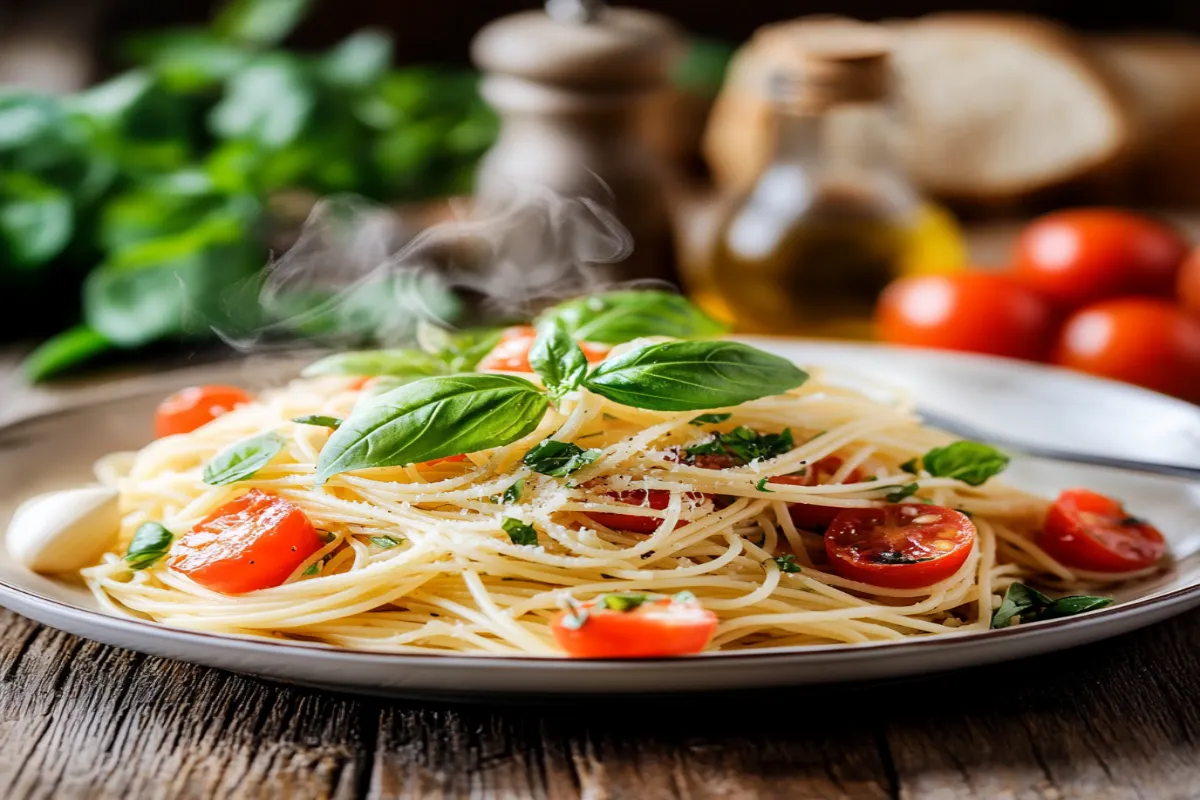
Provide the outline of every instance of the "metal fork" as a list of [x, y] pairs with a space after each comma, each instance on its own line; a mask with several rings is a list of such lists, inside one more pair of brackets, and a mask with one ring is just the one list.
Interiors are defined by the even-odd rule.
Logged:
[[917, 412], [927, 424], [965, 438], [994, 445], [1015, 454], [1021, 454], [1050, 460], [1093, 465], [1196, 480], [1200, 480], [1200, 466], [1192, 466], [1152, 462], [1043, 446], [984, 431], [972, 424], [926, 408], [918, 408]]

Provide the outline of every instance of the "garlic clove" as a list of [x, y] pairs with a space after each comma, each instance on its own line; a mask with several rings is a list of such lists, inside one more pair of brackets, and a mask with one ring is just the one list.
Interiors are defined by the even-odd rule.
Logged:
[[120, 527], [119, 492], [108, 486], [90, 486], [42, 494], [30, 499], [18, 508], [8, 528], [6, 542], [8, 551], [17, 562], [38, 573], [62, 573], [76, 571], [97, 562], [113, 543]]

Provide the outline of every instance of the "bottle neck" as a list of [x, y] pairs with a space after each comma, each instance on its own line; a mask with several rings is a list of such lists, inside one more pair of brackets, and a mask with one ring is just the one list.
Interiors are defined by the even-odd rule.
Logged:
[[775, 112], [775, 144], [772, 162], [776, 164], [801, 166], [815, 174], [826, 175], [881, 173], [894, 176], [901, 171], [893, 140], [893, 124], [889, 107], [882, 103], [862, 103], [835, 107], [816, 113], [803, 113], [784, 106], [777, 106]]

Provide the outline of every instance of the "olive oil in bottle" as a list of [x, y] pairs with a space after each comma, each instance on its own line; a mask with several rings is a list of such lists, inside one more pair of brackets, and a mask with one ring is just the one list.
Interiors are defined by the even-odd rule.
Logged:
[[748, 193], [723, 217], [709, 261], [693, 279], [692, 294], [701, 305], [742, 332], [857, 338], [870, 337], [873, 305], [887, 283], [900, 274], [950, 269], [963, 259], [961, 240], [952, 217], [921, 198], [907, 180], [893, 152], [892, 110], [889, 101], [889, 58], [885, 38], [860, 31], [840, 31], [813, 42], [796, 43], [792, 68], [772, 74], [769, 89], [775, 104], [777, 141], [774, 156]]

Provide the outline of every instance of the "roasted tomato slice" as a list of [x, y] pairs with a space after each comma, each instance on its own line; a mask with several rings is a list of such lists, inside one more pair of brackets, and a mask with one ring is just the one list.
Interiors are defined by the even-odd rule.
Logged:
[[[588, 512], [587, 516], [596, 522], [614, 530], [620, 530], [643, 534], [652, 534], [657, 530], [662, 521], [661, 517], [622, 514], [607, 512]], [[666, 510], [672, 493], [666, 490], [631, 490], [627, 491], [607, 493], [606, 496], [628, 505], [643, 506], [659, 511]], [[698, 493], [689, 493], [687, 497], [697, 503], [704, 502], [705, 495]], [[679, 520], [676, 525], [677, 529], [690, 523], [685, 520]]]
[[1104, 572], [1124, 572], [1142, 569], [1157, 563], [1166, 552], [1166, 542], [1160, 531], [1148, 522], [1129, 515], [1119, 501], [1086, 489], [1077, 488], [1064, 491], [1051, 506], [1042, 531], [1037, 540], [1038, 545], [1056, 560], [1069, 567]]
[[[827, 456], [814, 463], [803, 475], [791, 475], [777, 476], [769, 479], [768, 483], [804, 486], [814, 486], [827, 483], [842, 467], [845, 462], [838, 456]], [[794, 525], [804, 530], [824, 531], [843, 508], [803, 503], [790, 503], [788, 510]], [[865, 477], [860, 469], [855, 468], [846, 476], [844, 483], [860, 483]]]
[[[479, 362], [477, 369], [481, 371], [503, 371], [529, 373], [533, 371], [529, 361], [529, 352], [537, 336], [537, 330], [532, 326], [515, 326], [505, 330], [499, 343]], [[589, 363], [597, 363], [604, 360], [611, 348], [606, 345], [583, 341], [579, 341], [579, 345]]]
[[826, 552], [833, 571], [844, 578], [885, 588], [910, 589], [930, 586], [952, 576], [966, 561], [976, 537], [975, 525], [964, 514], [946, 507], [912, 504], [891, 504], [876, 508], [846, 509], [837, 514], [825, 535]]
[[595, 658], [629, 658], [685, 655], [700, 652], [706, 647], [718, 624], [717, 615], [703, 607], [694, 599], [679, 599], [630, 593], [604, 595], [571, 611], [560, 612], [552, 623], [552, 630], [558, 645], [572, 657]]
[[171, 395], [162, 401], [156, 410], [154, 423], [156, 436], [160, 438], [171, 435], [188, 433], [239, 406], [253, 402], [254, 397], [242, 389], [234, 386], [220, 385], [206, 385], [185, 388]]
[[307, 517], [300, 508], [288, 501], [256, 488], [215, 510], [174, 544], [167, 563], [169, 567], [190, 577], [202, 586], [226, 594], [238, 594], [281, 585], [289, 575], [324, 544]]

